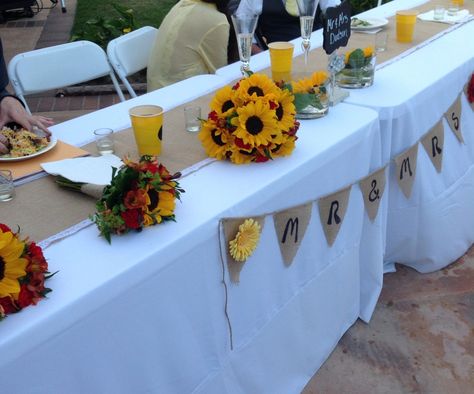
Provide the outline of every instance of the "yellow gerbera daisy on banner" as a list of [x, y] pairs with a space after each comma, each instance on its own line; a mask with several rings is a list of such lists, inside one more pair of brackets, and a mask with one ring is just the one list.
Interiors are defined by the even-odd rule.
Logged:
[[236, 92], [244, 101], [248, 101], [249, 98], [254, 100], [259, 97], [263, 97], [267, 95], [274, 95], [278, 94], [279, 88], [275, 84], [270, 78], [263, 74], [252, 74], [250, 77], [242, 79]]
[[276, 133], [277, 125], [277, 118], [274, 110], [271, 110], [268, 102], [264, 100], [258, 100], [254, 102], [250, 102], [245, 106], [237, 109], [238, 116], [232, 119], [232, 124], [237, 127], [233, 134], [242, 140], [245, 144], [250, 144], [251, 146], [268, 145], [272, 140], [272, 134]]
[[15, 298], [17, 297], [20, 291], [20, 286], [18, 279], [26, 275], [27, 259], [21, 257], [24, 251], [25, 245], [16, 238], [12, 232], [2, 232], [0, 229], [0, 298], [6, 297], [11, 295]]
[[225, 159], [228, 148], [228, 143], [231, 138], [227, 130], [223, 129], [217, 127], [215, 123], [211, 121], [205, 121], [202, 125], [200, 133], [199, 132], [198, 137], [201, 141], [208, 156], [218, 158], [216, 159], [220, 160]]
[[246, 219], [239, 227], [239, 229], [234, 239], [229, 242], [229, 252], [233, 259], [239, 262], [243, 262], [247, 260], [252, 254], [256, 248], [259, 241], [261, 228], [259, 223], [252, 219]]
[[225, 86], [224, 88], [217, 90], [216, 94], [210, 104], [211, 110], [215, 111], [219, 117], [225, 117], [231, 114], [234, 109], [238, 105], [236, 101], [236, 95], [233, 89], [229, 86]]
[[[294, 118], [296, 114], [296, 109], [294, 103], [293, 95], [288, 90], [284, 90], [277, 96], [276, 101], [278, 106], [275, 110], [279, 132], [280, 136], [281, 134], [280, 130], [285, 131], [290, 130], [294, 125]], [[281, 143], [280, 138], [276, 137], [274, 140], [275, 143]]]

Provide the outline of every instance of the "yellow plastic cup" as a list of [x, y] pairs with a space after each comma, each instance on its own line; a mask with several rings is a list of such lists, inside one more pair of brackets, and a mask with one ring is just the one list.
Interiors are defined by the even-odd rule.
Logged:
[[142, 105], [131, 108], [129, 111], [135, 139], [140, 156], [145, 155], [158, 156], [161, 152], [162, 140], [163, 110], [160, 106], [152, 105]]
[[416, 21], [417, 15], [418, 13], [414, 11], [397, 11], [396, 16], [396, 31], [397, 41], [403, 43], [409, 43], [413, 41], [413, 38]]
[[269, 49], [270, 53], [272, 78], [273, 80], [278, 82], [283, 81], [288, 82], [291, 80], [292, 62], [294, 48], [294, 44], [287, 42], [283, 42], [279, 41], [268, 44]]
[[454, 4], [456, 4], [460, 7], [464, 5], [464, 0], [452, 0], [450, 1]]

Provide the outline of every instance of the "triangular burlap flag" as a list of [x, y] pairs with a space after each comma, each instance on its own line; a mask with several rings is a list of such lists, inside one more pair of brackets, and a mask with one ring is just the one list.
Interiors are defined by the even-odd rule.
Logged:
[[345, 215], [347, 209], [351, 185], [349, 187], [325, 197], [319, 199], [318, 203], [321, 223], [325, 234], [328, 245], [332, 246], [342, 225]]
[[465, 84], [464, 89], [463, 89], [469, 104], [470, 104], [471, 109], [474, 111], [474, 101], [470, 103], [469, 102], [469, 94], [468, 90], [469, 82]]
[[290, 266], [302, 242], [311, 217], [312, 209], [312, 202], [284, 210], [273, 214], [274, 224], [281, 252], [285, 265]]
[[464, 143], [461, 128], [461, 94], [459, 94], [455, 101], [449, 108], [445, 114], [445, 116], [450, 127], [459, 141], [459, 142]]
[[[230, 218], [222, 219], [223, 229], [224, 229], [225, 245], [224, 244], [227, 260], [227, 264], [229, 272], [229, 276], [232, 283], [239, 283], [240, 279], [240, 273], [246, 261], [242, 262], [234, 260], [234, 258], [230, 255], [229, 250], [229, 242], [234, 239], [239, 229], [239, 227], [247, 218]], [[263, 230], [265, 216], [260, 216], [256, 217], [252, 217], [252, 219], [259, 223], [261, 228], [260, 234]]]
[[444, 129], [442, 119], [421, 139], [422, 144], [431, 160], [431, 161], [439, 174], [441, 172], [443, 155], [444, 153]]
[[397, 181], [405, 196], [408, 200], [410, 198], [413, 185], [416, 173], [418, 145], [417, 142], [416, 144], [395, 158], [396, 167], [395, 172], [396, 170], [395, 176], [396, 174]]
[[364, 198], [364, 203], [366, 211], [371, 221], [374, 221], [377, 215], [380, 203], [384, 193], [386, 182], [385, 167], [371, 174], [359, 182], [360, 187]]

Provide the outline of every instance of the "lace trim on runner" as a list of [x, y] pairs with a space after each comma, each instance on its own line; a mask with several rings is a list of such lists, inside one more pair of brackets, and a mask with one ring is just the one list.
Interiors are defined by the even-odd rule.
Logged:
[[93, 223], [90, 219], [86, 219], [58, 233], [37, 243], [43, 250], [49, 247], [53, 243], [68, 237], [93, 224]]

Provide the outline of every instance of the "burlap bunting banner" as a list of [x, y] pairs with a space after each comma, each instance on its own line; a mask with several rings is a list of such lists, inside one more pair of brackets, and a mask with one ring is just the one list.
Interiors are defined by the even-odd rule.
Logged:
[[445, 113], [445, 116], [450, 127], [453, 132], [459, 141], [459, 142], [464, 143], [461, 128], [461, 92], [454, 102]]
[[440, 173], [442, 168], [442, 162], [444, 151], [444, 129], [442, 119], [421, 139], [421, 142], [438, 173]]
[[306, 204], [290, 208], [273, 214], [274, 225], [278, 239], [280, 249], [285, 265], [290, 266], [302, 242], [311, 217], [312, 209], [312, 202]]
[[386, 182], [385, 167], [371, 174], [359, 182], [360, 187], [363, 195], [364, 201], [364, 205], [369, 218], [372, 222], [376, 218], [380, 204], [382, 198], [384, 193]]
[[[226, 253], [228, 269], [231, 282], [235, 283], [239, 283], [240, 279], [240, 273], [246, 261], [242, 262], [234, 260], [234, 258], [230, 255], [229, 250], [229, 242], [234, 239], [239, 229], [239, 227], [248, 217], [242, 218], [230, 218], [222, 219], [224, 233], [225, 245], [224, 245]], [[261, 228], [262, 233], [264, 224], [265, 216], [258, 216], [256, 217], [250, 217], [259, 223]]]
[[347, 209], [351, 186], [348, 186], [347, 188], [322, 198], [318, 201], [321, 224], [323, 228], [328, 245], [332, 246], [342, 225]]
[[395, 162], [396, 166], [395, 173], [397, 181], [405, 196], [408, 200], [410, 198], [413, 185], [416, 173], [417, 159], [418, 147], [418, 143], [417, 143], [395, 158]]

